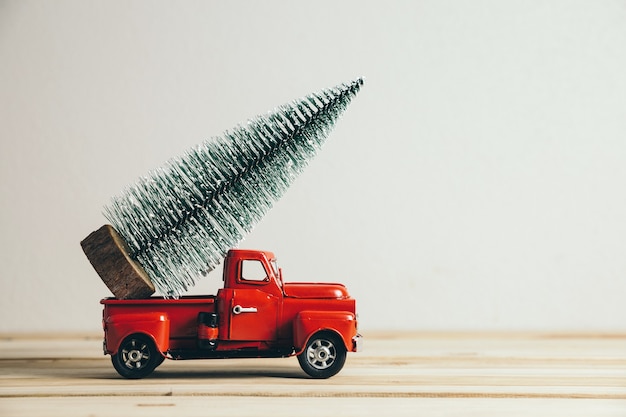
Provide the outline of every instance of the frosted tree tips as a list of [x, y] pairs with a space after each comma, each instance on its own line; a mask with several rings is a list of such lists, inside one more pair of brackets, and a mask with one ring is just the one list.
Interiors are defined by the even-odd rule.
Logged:
[[[150, 173], [113, 199], [103, 212], [127, 246], [128, 259], [139, 264], [143, 268], [158, 291], [163, 295], [177, 296], [193, 285], [198, 278], [214, 269], [221, 261], [229, 249], [236, 246], [264, 216], [318, 152], [335, 124], [363, 85], [363, 78], [316, 92], [278, 107], [272, 111], [258, 116], [225, 132], [220, 136], [205, 141]], [[96, 247], [88, 257], [99, 274], [110, 267], [102, 263], [97, 266], [94, 262]]]

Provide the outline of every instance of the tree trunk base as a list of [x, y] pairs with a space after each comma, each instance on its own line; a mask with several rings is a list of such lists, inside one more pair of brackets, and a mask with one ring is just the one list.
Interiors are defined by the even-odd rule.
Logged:
[[148, 298], [155, 292], [155, 288], [143, 267], [137, 262], [130, 258], [127, 244], [114, 228], [110, 225], [105, 225], [93, 232], [81, 242], [82, 249], [94, 268], [105, 284], [118, 299], [133, 299]]

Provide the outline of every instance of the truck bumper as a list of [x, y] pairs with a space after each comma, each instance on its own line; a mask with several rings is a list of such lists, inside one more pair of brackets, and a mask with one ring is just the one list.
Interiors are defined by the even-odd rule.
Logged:
[[362, 351], [363, 347], [363, 339], [362, 335], [358, 334], [352, 338], [353, 347], [352, 350], [354, 352], [358, 352]]

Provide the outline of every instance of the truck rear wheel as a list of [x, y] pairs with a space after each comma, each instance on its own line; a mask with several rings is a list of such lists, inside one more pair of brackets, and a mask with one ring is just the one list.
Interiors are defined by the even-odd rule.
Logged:
[[127, 337], [121, 344], [116, 354], [111, 357], [112, 363], [117, 372], [123, 377], [131, 379], [137, 379], [145, 377], [152, 373], [156, 367], [162, 363], [163, 359], [162, 355], [158, 352], [153, 341], [149, 337], [140, 334], [136, 334]]
[[327, 332], [320, 332], [312, 336], [309, 340], [303, 352], [298, 355], [298, 360], [301, 367], [308, 375], [314, 378], [323, 379], [331, 377], [335, 375], [343, 368], [346, 358], [346, 349], [341, 339], [333, 333]]

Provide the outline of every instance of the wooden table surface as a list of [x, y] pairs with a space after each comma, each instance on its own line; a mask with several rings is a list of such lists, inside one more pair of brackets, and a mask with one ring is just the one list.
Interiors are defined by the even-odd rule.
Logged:
[[365, 351], [350, 354], [342, 372], [328, 380], [311, 380], [300, 370], [296, 358], [272, 359], [166, 361], [148, 378], [141, 380], [124, 380], [116, 374], [108, 356], [102, 356], [100, 335], [0, 335], [0, 416], [204, 416], [482, 416], [566, 416], [571, 417], [626, 416], [626, 334], [412, 333], [365, 333]]

